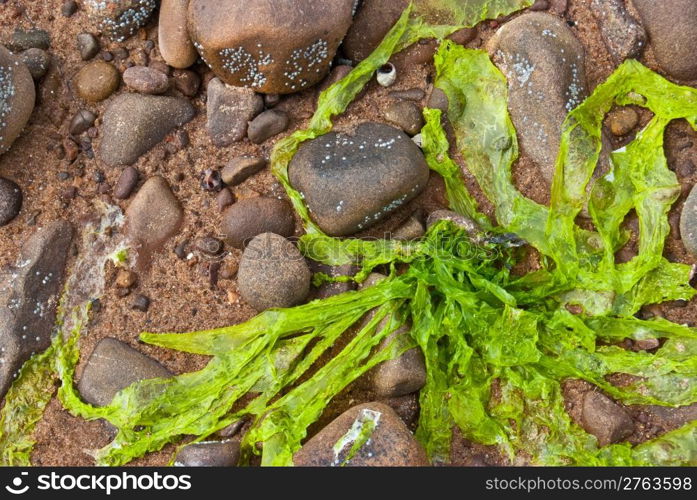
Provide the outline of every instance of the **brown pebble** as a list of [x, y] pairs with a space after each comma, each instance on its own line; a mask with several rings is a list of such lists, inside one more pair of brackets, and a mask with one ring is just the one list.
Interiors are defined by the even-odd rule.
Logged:
[[247, 133], [249, 140], [255, 144], [259, 144], [276, 135], [286, 130], [289, 124], [289, 119], [288, 114], [283, 111], [272, 109], [263, 112], [249, 122]]
[[239, 261], [230, 260], [225, 261], [220, 270], [220, 279], [233, 279], [237, 274], [239, 266]]
[[412, 89], [390, 91], [387, 95], [391, 98], [399, 100], [420, 101], [425, 97], [425, 93], [422, 89], [416, 88], [410, 88]]
[[117, 274], [115, 281], [116, 286], [120, 288], [130, 288], [134, 286], [137, 280], [137, 274], [129, 270], [124, 269], [120, 269]]
[[221, 173], [223, 182], [228, 185], [233, 186], [239, 184], [251, 176], [262, 170], [266, 165], [266, 159], [259, 157], [254, 157], [244, 156], [232, 158], [223, 169]]
[[122, 172], [117, 182], [114, 192], [114, 197], [117, 199], [126, 199], [131, 195], [139, 180], [139, 174], [138, 170], [131, 166], [127, 166]]
[[150, 299], [144, 295], [139, 294], [134, 297], [132, 304], [132, 309], [138, 310], [142, 312], [146, 312], [149, 308], [150, 304]]
[[75, 84], [78, 95], [84, 100], [90, 102], [96, 102], [104, 100], [112, 94], [118, 88], [120, 76], [116, 68], [112, 65], [106, 62], [98, 60], [85, 65], [78, 73], [75, 79]]
[[607, 118], [607, 124], [614, 136], [624, 136], [628, 134], [637, 126], [639, 119], [638, 113], [633, 108], [627, 107], [622, 107], [610, 112]]
[[188, 240], [186, 240], [179, 243], [175, 246], [174, 251], [175, 255], [180, 259], [185, 259], [187, 255]]
[[88, 130], [94, 123], [96, 119], [96, 115], [92, 112], [85, 109], [80, 109], [75, 115], [72, 119], [69, 128], [70, 133], [73, 135], [78, 135]]
[[201, 84], [201, 80], [198, 74], [192, 71], [176, 69], [173, 74], [174, 85], [177, 90], [188, 97], [192, 97], [197, 94]]
[[127, 69], [123, 74], [123, 81], [129, 88], [138, 92], [146, 94], [160, 94], [165, 92], [169, 88], [169, 83], [167, 75], [153, 68], [144, 66], [134, 66]]
[[69, 138], [65, 138], [63, 141], [63, 148], [65, 152], [65, 158], [68, 162], [72, 162], [76, 159], [79, 152], [78, 146], [73, 140]]

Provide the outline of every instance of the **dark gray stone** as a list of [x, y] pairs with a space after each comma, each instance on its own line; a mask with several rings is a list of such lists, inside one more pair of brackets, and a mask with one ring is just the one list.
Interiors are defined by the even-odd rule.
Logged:
[[9, 224], [20, 212], [23, 198], [21, 189], [16, 183], [10, 180], [0, 177], [0, 227]]
[[93, 34], [84, 32], [77, 35], [77, 44], [82, 60], [87, 60], [91, 59], [98, 54], [100, 49], [100, 45], [96, 37]]
[[22, 53], [20, 58], [29, 70], [34, 80], [39, 80], [45, 75], [48, 70], [50, 62], [50, 58], [47, 52], [38, 48], [30, 48]]
[[50, 45], [50, 35], [44, 30], [32, 28], [28, 30], [16, 29], [13, 34], [10, 43], [8, 44], [8, 48], [15, 52], [21, 52], [33, 48], [38, 48], [46, 51]]

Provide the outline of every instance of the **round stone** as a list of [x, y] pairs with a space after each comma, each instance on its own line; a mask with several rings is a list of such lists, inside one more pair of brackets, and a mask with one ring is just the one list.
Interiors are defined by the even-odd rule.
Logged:
[[291, 236], [295, 228], [295, 223], [290, 206], [284, 201], [273, 198], [258, 197], [244, 199], [228, 207], [222, 215], [221, 228], [221, 234], [227, 243], [236, 248], [244, 248], [251, 239], [260, 234], [270, 232], [286, 237]]
[[104, 61], [97, 60], [83, 67], [78, 73], [75, 78], [75, 84], [78, 95], [84, 100], [90, 102], [96, 102], [101, 101], [109, 97], [112, 93], [116, 91], [119, 85], [119, 72], [114, 66]]
[[21, 190], [17, 184], [7, 179], [0, 177], [0, 227], [6, 225], [14, 219], [19, 214], [22, 204], [22, 194]]

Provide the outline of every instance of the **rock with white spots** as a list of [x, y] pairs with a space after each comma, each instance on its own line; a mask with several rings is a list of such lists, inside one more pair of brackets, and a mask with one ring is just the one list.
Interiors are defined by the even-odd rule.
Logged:
[[628, 13], [624, 0], [591, 0], [591, 11], [594, 15], [604, 41], [615, 61], [619, 64], [628, 58], [638, 58], [646, 44], [646, 32], [640, 23]]
[[19, 135], [29, 119], [34, 107], [35, 99], [35, 88], [31, 74], [26, 66], [20, 62], [18, 57], [14, 55], [5, 48], [0, 45], [0, 154], [6, 152]]
[[559, 148], [562, 125], [567, 113], [580, 104], [587, 95], [583, 47], [573, 34], [564, 21], [553, 15], [541, 12], [530, 12], [504, 24], [489, 42], [487, 47], [495, 62], [507, 77], [509, 90], [509, 110], [519, 136], [521, 148], [537, 165], [545, 179], [551, 183], [555, 169], [555, 163]]
[[133, 35], [140, 28], [148, 22], [158, 5], [157, 0], [84, 0], [83, 6], [98, 29], [115, 41], [120, 42]]
[[207, 103], [207, 128], [213, 144], [219, 147], [225, 147], [242, 140], [247, 135], [248, 122], [263, 111], [264, 105], [262, 96], [247, 88], [240, 88], [226, 84], [217, 78], [212, 78], [209, 83], [207, 89], [208, 96]]
[[50, 344], [56, 316], [56, 308], [62, 288], [66, 264], [73, 235], [73, 227], [67, 221], [56, 221], [40, 229], [23, 244], [18, 261], [14, 267], [0, 271], [0, 397], [4, 396], [21, 366], [33, 353], [45, 350]]
[[351, 23], [355, 0], [300, 0], [277, 2], [265, 0], [190, 0], [188, 18], [189, 32], [196, 48], [203, 59], [222, 80], [231, 85], [250, 87], [261, 93], [287, 94], [300, 91], [322, 80], [328, 72], [332, 60]]
[[429, 169], [421, 151], [405, 133], [391, 126], [375, 123], [363, 123], [352, 134], [332, 132], [302, 144], [288, 167], [291, 185], [303, 194], [313, 220], [327, 233], [333, 236], [345, 236], [370, 227], [414, 198], [425, 188], [429, 178]]

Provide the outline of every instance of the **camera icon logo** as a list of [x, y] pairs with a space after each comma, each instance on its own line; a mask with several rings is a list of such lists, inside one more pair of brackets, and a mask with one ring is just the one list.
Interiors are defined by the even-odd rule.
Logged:
[[6, 490], [11, 493], [16, 495], [20, 495], [25, 493], [29, 490], [29, 486], [25, 484], [22, 488], [23, 480], [23, 476], [28, 476], [28, 472], [21, 472], [20, 476], [13, 478], [12, 482], [12, 486], [9, 485], [5, 486]]

